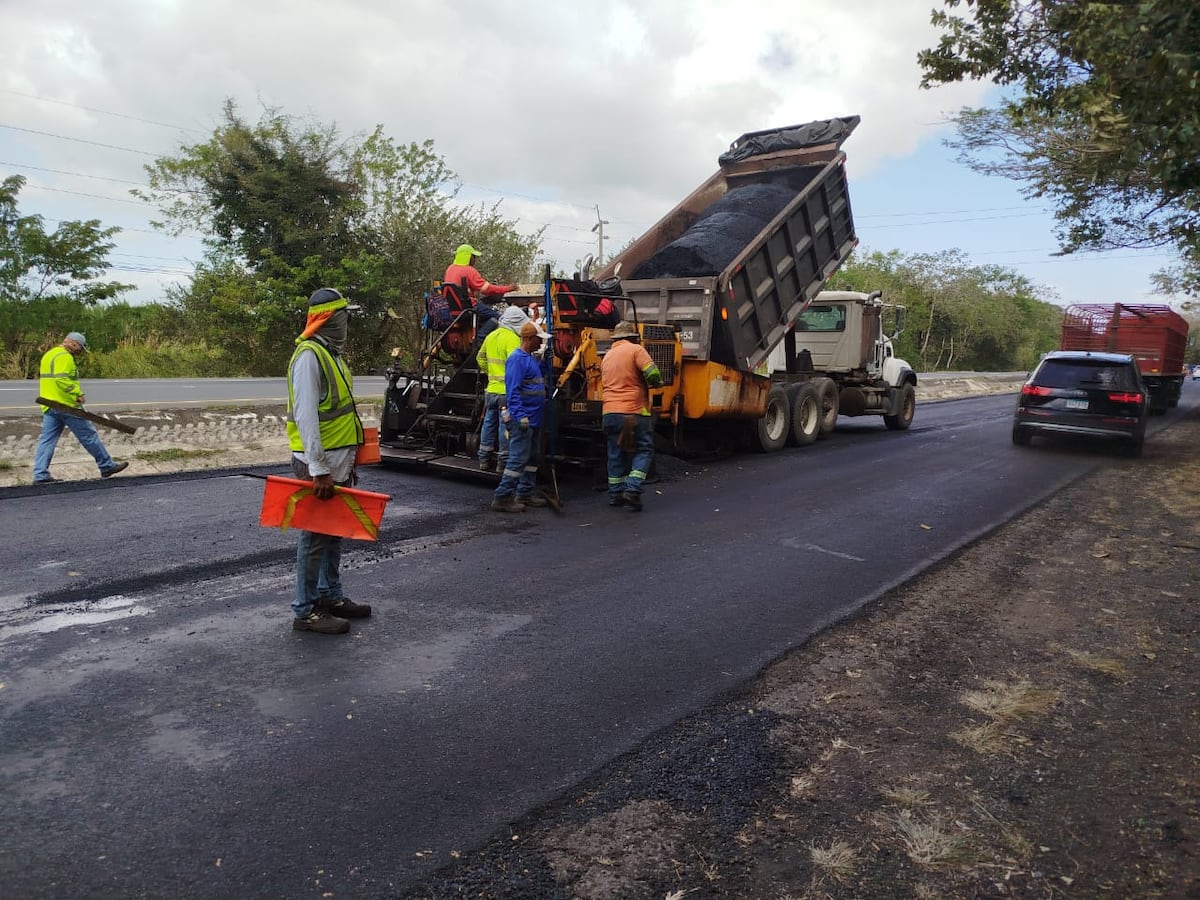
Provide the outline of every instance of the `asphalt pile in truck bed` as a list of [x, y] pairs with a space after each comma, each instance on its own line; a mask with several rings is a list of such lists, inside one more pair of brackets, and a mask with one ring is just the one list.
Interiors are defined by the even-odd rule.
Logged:
[[636, 268], [630, 277], [635, 280], [646, 279], [711, 276], [720, 273], [772, 219], [796, 196], [796, 191], [786, 186], [773, 184], [752, 184], [731, 191], [704, 211], [693, 225], [680, 237], [660, 250]]

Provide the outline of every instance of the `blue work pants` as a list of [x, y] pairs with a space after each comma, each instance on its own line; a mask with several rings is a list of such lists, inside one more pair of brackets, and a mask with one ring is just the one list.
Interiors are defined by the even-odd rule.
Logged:
[[640, 494], [653, 460], [654, 445], [653, 438], [653, 419], [649, 416], [638, 415], [635, 436], [635, 448], [630, 454], [619, 447], [619, 439], [627, 414], [619, 413], [605, 413], [602, 418], [602, 425], [606, 437], [607, 453], [608, 492], [610, 500], [625, 492]]
[[64, 429], [69, 428], [83, 447], [94, 459], [102, 474], [111, 471], [116, 464], [107, 451], [93, 424], [86, 419], [53, 409], [48, 409], [43, 415], [43, 426], [35, 452], [33, 475], [34, 483], [50, 479], [49, 468], [59, 439]]

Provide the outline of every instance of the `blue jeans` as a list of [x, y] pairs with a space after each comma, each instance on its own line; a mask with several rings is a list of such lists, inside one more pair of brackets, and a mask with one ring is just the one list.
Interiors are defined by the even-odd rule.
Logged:
[[621, 413], [607, 413], [602, 416], [603, 429], [606, 436], [607, 454], [608, 492], [610, 499], [624, 492], [640, 494], [653, 460], [653, 417], [637, 415], [637, 427], [635, 433], [635, 449], [631, 455], [620, 449], [618, 443], [626, 415]]
[[115, 466], [115, 462], [108, 453], [93, 424], [88, 420], [50, 408], [43, 415], [43, 427], [35, 453], [33, 476], [35, 482], [50, 479], [49, 468], [59, 439], [64, 428], [69, 428], [83, 447], [94, 459], [102, 474], [109, 471]]
[[498, 452], [499, 461], [503, 462], [508, 454], [508, 435], [501, 419], [500, 409], [506, 399], [504, 394], [490, 393], [485, 394], [478, 458], [481, 463]]
[[522, 429], [515, 420], [509, 425], [508, 455], [501, 479], [495, 491], [494, 499], [504, 499], [514, 494], [518, 497], [531, 495], [535, 488], [538, 465], [538, 427]]
[[311, 613], [319, 598], [327, 597], [332, 600], [340, 599], [343, 595], [339, 572], [343, 538], [307, 531], [302, 531], [298, 542], [295, 593], [291, 608], [296, 618], [304, 618]]

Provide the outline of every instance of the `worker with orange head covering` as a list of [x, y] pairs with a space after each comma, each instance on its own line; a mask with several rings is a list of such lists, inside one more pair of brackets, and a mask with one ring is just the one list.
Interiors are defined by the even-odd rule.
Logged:
[[[336, 289], [322, 287], [310, 296], [306, 323], [288, 367], [289, 398], [286, 425], [295, 477], [312, 481], [313, 494], [322, 501], [334, 497], [336, 485], [349, 486], [355, 482], [354, 464], [358, 446], [364, 442], [364, 428], [355, 408], [352, 374], [341, 354], [348, 335], [350, 304]], [[325, 634], [344, 634], [349, 628], [348, 618], [369, 617], [372, 607], [349, 600], [343, 592], [339, 572], [342, 537], [301, 530], [298, 548], [295, 592], [292, 604], [294, 629]]]
[[473, 301], [483, 298], [498, 298], [517, 289], [517, 284], [496, 285], [485, 279], [475, 267], [474, 262], [480, 255], [479, 251], [465, 243], [458, 246], [453, 262], [446, 271], [442, 282], [456, 286], [466, 283], [469, 300]]

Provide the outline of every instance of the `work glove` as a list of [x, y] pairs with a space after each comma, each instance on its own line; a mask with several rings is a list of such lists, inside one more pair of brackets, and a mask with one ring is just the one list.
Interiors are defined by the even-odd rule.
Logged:
[[511, 421], [511, 415], [507, 408], [502, 408], [501, 413], [502, 422], [507, 426]]
[[528, 430], [530, 427], [529, 419], [526, 417], [522, 417], [520, 420], [520, 426], [522, 430]]

